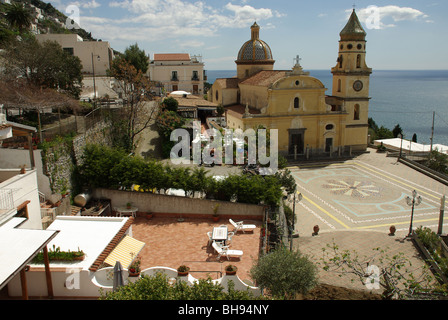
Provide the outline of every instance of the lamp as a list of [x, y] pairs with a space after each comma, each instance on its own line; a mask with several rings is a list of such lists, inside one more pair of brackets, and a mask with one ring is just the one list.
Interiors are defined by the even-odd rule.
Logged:
[[96, 107], [96, 92], [95, 75], [94, 60], [94, 56], [98, 57], [97, 58], [97, 61], [100, 61], [100, 56], [98, 55], [94, 55], [92, 51], [91, 55], [92, 63], [93, 85], [94, 87], [94, 107]]
[[414, 212], [414, 207], [419, 205], [422, 201], [421, 195], [420, 197], [415, 189], [412, 193], [412, 198], [408, 196], [406, 198], [407, 205], [412, 206], [411, 220], [410, 222], [409, 235], [408, 233], [407, 237], [413, 236], [412, 235], [413, 230], [412, 229]]
[[300, 202], [301, 201], [303, 197], [302, 194], [294, 190], [294, 195], [292, 199], [288, 196], [287, 200], [291, 203], [292, 201], [293, 205], [293, 210], [292, 225], [290, 228], [290, 233], [289, 231], [290, 237], [290, 251], [292, 251], [293, 241], [293, 232], [295, 228], [295, 222], [294, 224], [295, 216], [295, 204]]

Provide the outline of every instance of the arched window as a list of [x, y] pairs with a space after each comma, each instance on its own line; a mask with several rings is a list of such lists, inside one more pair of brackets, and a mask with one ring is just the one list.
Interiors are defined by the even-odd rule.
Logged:
[[341, 92], [341, 79], [338, 79], [337, 86], [337, 92]]
[[343, 58], [343, 57], [341, 54], [338, 60], [339, 62], [339, 68], [342, 68]]
[[215, 95], [216, 100], [218, 101], [219, 100], [218, 97], [219, 99], [219, 94], [218, 90], [216, 90]]
[[294, 99], [294, 107], [295, 109], [299, 109], [299, 98], [297, 97], [295, 98]]
[[357, 56], [356, 64], [357, 68], [361, 68], [361, 56], [359, 53]]
[[359, 120], [360, 118], [360, 108], [359, 104], [355, 104], [354, 109], [354, 120]]

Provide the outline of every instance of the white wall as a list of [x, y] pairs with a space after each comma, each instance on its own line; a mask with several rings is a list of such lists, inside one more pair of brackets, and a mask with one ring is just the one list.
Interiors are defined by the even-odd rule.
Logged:
[[22, 224], [20, 228], [37, 229], [42, 229], [41, 217], [37, 181], [37, 173], [35, 169], [27, 172], [24, 174], [17, 174], [13, 177], [1, 183], [0, 184], [0, 189], [7, 189], [12, 190], [13, 199], [15, 208], [27, 201], [31, 201], [27, 204], [29, 219]]

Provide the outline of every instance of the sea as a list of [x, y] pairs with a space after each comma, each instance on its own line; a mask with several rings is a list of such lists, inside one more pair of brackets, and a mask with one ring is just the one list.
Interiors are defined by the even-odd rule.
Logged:
[[[370, 78], [370, 93], [369, 115], [378, 126], [383, 126], [391, 130], [398, 124], [402, 128], [405, 139], [411, 139], [415, 133], [419, 144], [430, 144], [432, 128], [434, 122], [433, 144], [448, 145], [448, 70], [374, 70]], [[326, 94], [331, 95], [332, 77], [330, 70], [304, 70], [310, 72], [310, 76], [318, 78], [327, 88]], [[227, 78], [236, 76], [236, 70], [207, 70], [208, 82], [212, 84], [218, 78]]]

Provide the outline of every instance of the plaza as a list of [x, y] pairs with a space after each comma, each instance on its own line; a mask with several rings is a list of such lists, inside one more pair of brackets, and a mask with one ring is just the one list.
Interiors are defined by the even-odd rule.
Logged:
[[303, 198], [296, 208], [296, 229], [301, 236], [309, 236], [313, 231], [313, 225], [319, 225], [321, 232], [341, 230], [372, 230], [388, 233], [390, 225], [396, 225], [397, 234], [405, 236], [409, 231], [411, 216], [411, 207], [406, 204], [406, 196], [412, 197], [412, 191], [416, 190], [422, 198], [422, 203], [414, 208], [413, 230], [421, 225], [437, 231], [440, 212], [441, 199], [446, 193], [447, 186], [409, 167], [402, 163], [398, 163], [396, 158], [388, 157], [384, 154], [376, 153], [374, 149], [368, 149], [368, 152], [348, 161], [339, 162], [308, 164], [301, 164], [289, 167], [296, 181], [298, 192], [302, 193]]

